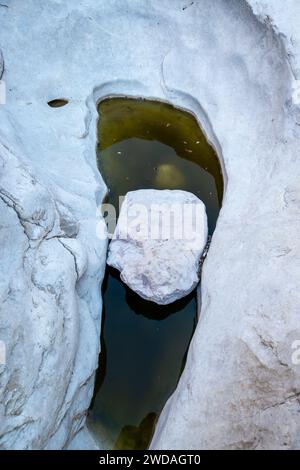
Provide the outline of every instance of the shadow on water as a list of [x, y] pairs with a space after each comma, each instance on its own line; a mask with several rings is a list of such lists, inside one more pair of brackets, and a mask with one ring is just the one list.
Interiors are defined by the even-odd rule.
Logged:
[[[176, 387], [184, 366], [188, 349], [197, 321], [196, 292], [169, 305], [163, 306], [144, 300], [127, 287], [120, 279], [118, 272], [108, 266], [102, 288], [103, 304], [101, 350], [94, 394], [87, 422], [94, 435], [101, 442], [105, 441], [110, 448], [123, 449], [145, 449], [149, 444], [157, 418], [167, 400]], [[119, 197], [131, 190], [150, 188], [159, 189], [183, 189], [196, 194], [206, 205], [210, 236], [213, 232], [219, 212], [223, 193], [223, 183], [220, 165], [215, 151], [208, 143], [195, 118], [190, 114], [161, 102], [120, 98], [110, 98], [99, 103], [98, 148], [97, 152], [99, 169], [109, 189], [108, 201], [117, 207]]]

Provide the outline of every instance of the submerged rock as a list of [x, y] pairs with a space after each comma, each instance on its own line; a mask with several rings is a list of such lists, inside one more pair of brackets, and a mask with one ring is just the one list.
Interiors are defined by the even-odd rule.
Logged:
[[157, 414], [153, 412], [149, 412], [145, 417], [138, 426], [130, 425], [124, 426], [121, 430], [118, 437], [113, 450], [142, 450], [147, 449], [149, 441], [151, 438], [157, 418]]
[[205, 207], [201, 200], [191, 193], [180, 190], [150, 190], [129, 191], [124, 200], [115, 232], [109, 248], [107, 263], [120, 271], [122, 280], [133, 290], [145, 299], [161, 304], [168, 304], [187, 295], [194, 289], [198, 282], [198, 270], [200, 258], [207, 240], [207, 219]]
[[158, 166], [155, 180], [155, 184], [160, 187], [165, 186], [169, 188], [177, 188], [185, 184], [185, 179], [182, 173], [177, 169], [175, 165], [166, 163]]

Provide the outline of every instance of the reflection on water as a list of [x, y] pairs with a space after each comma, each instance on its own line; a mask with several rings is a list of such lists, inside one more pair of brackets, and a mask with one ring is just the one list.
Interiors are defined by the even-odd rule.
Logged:
[[[103, 288], [104, 304], [102, 331], [102, 351], [100, 359], [100, 366], [96, 382], [94, 399], [89, 419], [90, 425], [97, 433], [97, 423], [105, 427], [108, 439], [114, 444], [123, 427], [129, 425], [137, 426], [151, 412], [158, 414], [164, 405], [167, 397], [172, 393], [182, 370], [183, 363], [189, 342], [196, 324], [196, 302], [194, 293], [167, 306], [161, 306], [141, 298], [120, 281], [118, 271], [108, 267]], [[125, 439], [123, 430], [122, 441]]]
[[[187, 351], [196, 323], [196, 296], [194, 292], [185, 298], [166, 306], [160, 306], [141, 298], [121, 282], [118, 272], [108, 266], [103, 287], [103, 312], [100, 365], [97, 375], [94, 395], [88, 419], [88, 425], [101, 442], [105, 441], [110, 448], [127, 449], [144, 449], [148, 446], [156, 420], [168, 398], [174, 390], [183, 368]], [[208, 144], [193, 115], [159, 102], [118, 98], [112, 98], [101, 102], [99, 106], [98, 145], [98, 166], [109, 189], [109, 201], [117, 207], [119, 196], [131, 190], [152, 188], [157, 189], [183, 189], [196, 194], [206, 205], [210, 235], [214, 229], [218, 215], [223, 192], [223, 182], [219, 163], [213, 148]]]

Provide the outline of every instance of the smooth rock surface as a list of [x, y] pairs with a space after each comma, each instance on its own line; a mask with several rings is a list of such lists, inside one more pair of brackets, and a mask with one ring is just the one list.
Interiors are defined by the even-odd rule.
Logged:
[[[300, 366], [292, 363], [293, 341], [300, 338], [300, 243], [299, 98], [299, 0], [205, 0], [191, 2], [184, 0], [113, 0], [107, 1], [11, 0], [0, 7], [0, 44], [5, 62], [6, 104], [0, 106], [0, 212], [1, 261], [0, 266], [0, 340], [6, 343], [7, 365], [0, 365], [0, 448], [85, 448], [91, 445], [85, 425], [85, 417], [93, 391], [94, 370], [97, 366], [101, 315], [99, 285], [105, 268], [106, 242], [96, 237], [96, 207], [103, 199], [105, 187], [96, 166], [96, 104], [99, 99], [114, 94], [158, 98], [190, 110], [196, 115], [221, 158], [227, 185], [221, 213], [204, 266], [201, 283], [202, 299], [201, 315], [178, 388], [161, 415], [152, 446], [159, 448], [300, 448], [299, 396], [300, 392]], [[66, 98], [70, 102], [62, 108], [51, 109], [46, 102], [56, 98]]]
[[189, 192], [177, 190], [149, 190], [129, 191], [125, 197], [113, 238], [109, 246], [107, 263], [120, 271], [120, 277], [129, 287], [145, 299], [160, 304], [169, 304], [189, 294], [197, 286], [199, 279], [198, 275], [200, 259], [207, 240], [207, 219], [205, 207], [202, 201]]
[[[298, 234], [300, 229], [299, 102], [295, 93], [298, 83], [294, 70], [300, 50], [299, 43], [293, 33], [293, 25], [300, 22], [299, 3], [292, 1], [282, 4], [276, 1], [247, 2], [256, 6], [254, 11], [239, 2], [228, 2], [221, 21], [221, 2], [215, 2], [215, 23], [209, 25], [200, 20], [199, 29], [205, 28], [206, 37], [212, 37], [216, 23], [225, 20], [227, 27], [222, 36], [224, 48], [216, 53], [215, 42], [211, 65], [217, 74], [214, 79], [208, 71], [190, 76], [183, 86], [187, 92], [193, 94], [193, 82], [210, 89], [210, 98], [202, 100], [206, 92], [201, 92], [201, 99], [220, 141], [228, 180], [224, 203], [203, 269], [201, 286], [202, 300], [200, 319], [189, 350], [186, 366], [177, 388], [160, 417], [151, 448], [168, 449], [300, 449], [299, 397], [300, 393], [300, 364], [295, 359], [295, 343], [300, 337], [300, 297], [298, 283], [300, 272], [300, 242]], [[198, 54], [204, 54], [210, 44], [203, 37]], [[225, 86], [229, 62], [234, 72]], [[174, 89], [179, 78], [172, 76], [169, 88]], [[214, 80], [215, 91], [207, 84]], [[269, 16], [276, 9], [277, 16]], [[219, 94], [223, 87], [223, 97]]]

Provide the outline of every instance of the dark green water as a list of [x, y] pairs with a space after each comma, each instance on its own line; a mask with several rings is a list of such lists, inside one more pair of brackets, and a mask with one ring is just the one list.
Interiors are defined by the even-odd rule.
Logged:
[[[174, 390], [184, 366], [187, 351], [197, 320], [195, 292], [171, 305], [160, 306], [142, 299], [121, 282], [117, 271], [107, 267], [103, 288], [103, 315], [100, 359], [93, 400], [88, 419], [88, 425], [99, 439], [106, 438], [111, 448], [126, 449], [145, 449], [149, 444], [157, 418], [167, 400]], [[196, 194], [206, 205], [210, 235], [215, 228], [223, 193], [223, 180], [217, 155], [206, 139], [193, 116], [188, 113], [161, 102], [120, 98], [113, 98], [102, 101], [99, 106], [98, 143], [98, 167], [109, 189], [108, 201], [118, 207], [118, 198], [131, 190], [152, 188], [159, 189], [183, 189]]]

